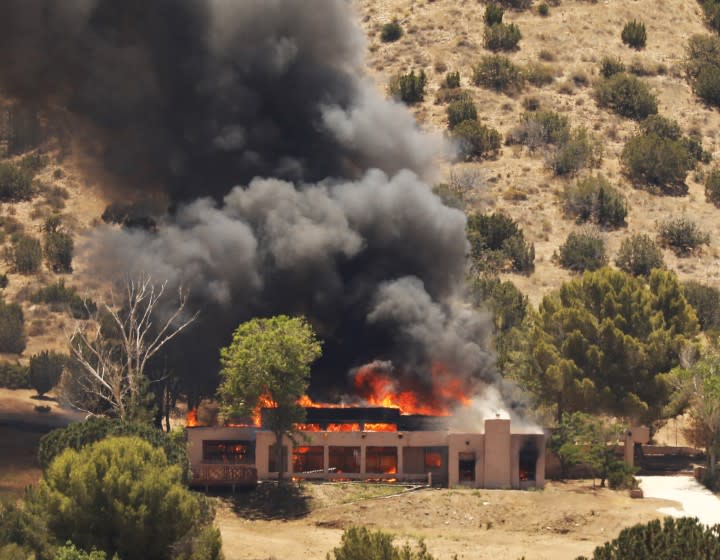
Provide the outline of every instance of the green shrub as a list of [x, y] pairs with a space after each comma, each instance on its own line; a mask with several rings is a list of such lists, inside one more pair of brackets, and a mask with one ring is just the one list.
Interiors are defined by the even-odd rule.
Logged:
[[41, 438], [38, 448], [38, 460], [42, 469], [46, 470], [53, 460], [66, 449], [81, 450], [86, 446], [109, 437], [126, 436], [136, 436], [148, 442], [155, 447], [163, 450], [170, 463], [181, 467], [185, 480], [188, 473], [188, 462], [186, 444], [184, 440], [179, 440], [150, 425], [141, 423], [128, 423], [120, 420], [101, 417], [90, 417], [81, 422], [77, 422], [50, 432]]
[[6, 248], [6, 258], [14, 268], [15, 271], [21, 274], [34, 274], [38, 271], [42, 262], [42, 249], [39, 239], [22, 234], [15, 236], [12, 248]]
[[508, 268], [517, 272], [528, 273], [534, 271], [534, 263], [535, 253], [533, 244], [526, 241], [523, 232], [512, 218], [502, 213], [494, 213], [489, 215], [478, 214], [469, 216], [467, 223], [467, 233], [470, 244], [470, 257], [473, 268], [477, 271], [498, 271]]
[[688, 43], [685, 67], [687, 78], [695, 94], [708, 103], [714, 105], [720, 105], [720, 37], [706, 35], [693, 35]]
[[705, 179], [705, 192], [706, 200], [714, 204], [715, 206], [720, 207], [720, 169], [716, 168], [708, 173]]
[[413, 104], [423, 101], [425, 92], [425, 88], [427, 80], [424, 70], [421, 70], [417, 76], [414, 70], [407, 74], [398, 74], [391, 79], [389, 87], [390, 94], [395, 98], [400, 100], [407, 104]]
[[621, 38], [624, 44], [636, 49], [640, 49], [645, 48], [647, 36], [645, 24], [638, 21], [634, 20], [626, 23], [621, 33]]
[[24, 328], [24, 315], [22, 309], [18, 303], [12, 303], [0, 302], [0, 353], [6, 353], [21, 354], [25, 348], [26, 344], [26, 338]]
[[67, 309], [72, 316], [77, 319], [87, 319], [97, 311], [97, 305], [91, 298], [82, 298], [77, 292], [76, 287], [67, 287], [64, 280], [62, 279], [55, 283], [40, 289], [30, 296], [30, 300], [35, 303], [43, 303], [48, 304], [53, 311], [59, 311]]
[[661, 137], [673, 140], [679, 140], [682, 136], [682, 131], [678, 123], [671, 119], [656, 114], [648, 117], [640, 123], [640, 129], [645, 134], [655, 134]]
[[428, 552], [423, 542], [419, 542], [417, 550], [413, 550], [407, 543], [401, 548], [392, 545], [393, 535], [380, 531], [371, 531], [364, 527], [352, 526], [343, 533], [340, 546], [333, 549], [332, 553], [327, 555], [327, 560], [434, 560], [433, 556]]
[[489, 3], [486, 7], [484, 14], [484, 22], [486, 26], [491, 26], [502, 23], [504, 13], [504, 9], [500, 5], [493, 3]]
[[447, 108], [448, 122], [448, 127], [450, 130], [454, 129], [457, 125], [467, 120], [477, 120], [477, 110], [473, 101], [467, 98], [449, 104]]
[[459, 88], [461, 85], [460, 75], [459, 70], [455, 72], [448, 72], [445, 77], [444, 81], [442, 85], [443, 88], [452, 89]]
[[687, 190], [685, 179], [688, 172], [694, 167], [695, 163], [689, 153], [685, 144], [682, 140], [675, 140], [652, 133], [647, 135], [642, 133], [632, 137], [626, 142], [621, 155], [621, 161], [624, 171], [630, 180], [637, 184], [659, 188], [663, 194], [684, 194]]
[[708, 234], [699, 229], [695, 222], [684, 216], [664, 221], [659, 226], [659, 234], [661, 242], [664, 246], [668, 247], [679, 256], [687, 256], [704, 244], [709, 244], [710, 238]]
[[519, 11], [529, 9], [532, 4], [532, 0], [501, 0], [501, 4], [506, 7], [515, 10]]
[[646, 234], [634, 234], [622, 241], [616, 260], [616, 264], [618, 268], [630, 274], [637, 276], [648, 276], [653, 269], [658, 268], [664, 268], [664, 264], [662, 252], [653, 239]]
[[107, 555], [102, 551], [93, 550], [89, 553], [78, 549], [69, 541], [62, 547], [57, 549], [55, 552], [54, 560], [107, 560]]
[[619, 58], [615, 58], [606, 56], [601, 60], [600, 67], [600, 72], [601, 76], [607, 79], [616, 74], [624, 73], [626, 69], [624, 64]]
[[0, 201], [5, 202], [16, 202], [31, 199], [34, 193], [31, 174], [17, 166], [6, 162], [0, 163]]
[[574, 185], [567, 185], [562, 196], [565, 210], [569, 215], [576, 217], [578, 222], [592, 222], [601, 226], [617, 228], [624, 225], [627, 214], [627, 203], [619, 191], [611, 186], [608, 180], [602, 175], [591, 176], [579, 181]]
[[558, 146], [555, 152], [551, 153], [548, 160], [548, 164], [557, 176], [572, 175], [576, 173], [581, 169], [585, 167], [593, 167], [599, 164], [602, 157], [602, 153], [600, 145], [587, 132], [584, 128], [577, 128], [571, 132], [567, 141]]
[[548, 4], [543, 2], [538, 7], [538, 14], [543, 17], [547, 17], [549, 14], [549, 8]]
[[526, 65], [522, 71], [524, 78], [532, 85], [536, 87], [542, 87], [551, 84], [555, 78], [553, 69], [546, 65], [534, 62], [531, 62]]
[[384, 42], [393, 42], [399, 40], [403, 34], [403, 30], [400, 24], [396, 18], [391, 22], [387, 23], [382, 26], [381, 31], [381, 40]]
[[696, 518], [684, 517], [676, 519], [667, 516], [663, 521], [655, 520], [628, 528], [622, 530], [617, 538], [595, 549], [593, 555], [589, 558], [581, 556], [575, 560], [663, 560], [720, 558], [720, 526], [707, 527]]
[[720, 291], [717, 287], [690, 280], [684, 283], [682, 287], [685, 298], [695, 310], [699, 322], [701, 327], [704, 331], [712, 330], [716, 330], [720, 328]]
[[564, 244], [559, 247], [559, 262], [561, 266], [570, 270], [581, 272], [586, 271], [593, 271], [603, 267], [607, 264], [607, 259], [605, 251], [605, 242], [601, 235], [597, 232], [590, 230], [578, 232], [571, 232], [568, 236]]
[[608, 108], [622, 116], [634, 119], [641, 120], [657, 112], [657, 100], [646, 84], [634, 76], [623, 73], [616, 73], [596, 84], [594, 95], [599, 107]]
[[482, 57], [480, 62], [473, 69], [473, 73], [472, 80], [475, 85], [509, 94], [513, 94], [518, 92], [524, 87], [524, 77], [522, 71], [505, 56], [496, 54]]
[[59, 381], [64, 367], [68, 359], [65, 355], [54, 352], [46, 351], [33, 355], [30, 359], [29, 373], [31, 386], [36, 390], [38, 395], [42, 396], [53, 388]]
[[33, 176], [48, 165], [48, 156], [35, 152], [27, 155], [22, 158], [19, 163], [20, 168], [26, 171]]
[[465, 160], [481, 159], [497, 155], [501, 145], [502, 138], [500, 133], [496, 130], [480, 123], [475, 120], [466, 120], [454, 127], [452, 136], [457, 144], [460, 157]]
[[70, 234], [59, 231], [46, 232], [45, 239], [44, 253], [48, 263], [52, 270], [56, 272], [72, 272], [72, 262], [74, 246], [73, 240]]
[[534, 112], [521, 114], [519, 125], [510, 131], [508, 136], [507, 143], [524, 145], [533, 150], [548, 144], [559, 145], [566, 143], [570, 137], [570, 125], [567, 117], [551, 110], [539, 110]]
[[32, 389], [29, 376], [29, 368], [18, 363], [0, 362], [0, 387], [11, 389]]
[[486, 27], [484, 33], [484, 47], [492, 51], [512, 51], [517, 49], [517, 45], [522, 37], [519, 27], [515, 24], [509, 24], [497, 23], [490, 26]]
[[0, 274], [0, 289], [6, 289], [9, 284], [9, 279], [6, 273], [2, 273], [4, 274]]
[[471, 100], [472, 98], [469, 92], [461, 88], [449, 88], [441, 87], [436, 94], [436, 104], [452, 103], [452, 102], [464, 100]]

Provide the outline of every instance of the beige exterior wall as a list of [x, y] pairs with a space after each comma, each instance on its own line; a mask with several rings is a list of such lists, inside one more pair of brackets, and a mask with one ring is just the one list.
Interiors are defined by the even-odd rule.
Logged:
[[[444, 431], [383, 432], [304, 432], [296, 436], [298, 446], [322, 446], [324, 450], [324, 472], [304, 473], [303, 478], [395, 479], [428, 481], [428, 472], [438, 481], [438, 477], [452, 487], [460, 484], [489, 488], [517, 488], [544, 485], [545, 439], [543, 435], [531, 435], [511, 434], [510, 420], [494, 419], [485, 422], [485, 433], [452, 433]], [[190, 466], [197, 469], [202, 461], [202, 440], [256, 440], [255, 463], [259, 480], [272, 479], [278, 474], [269, 470], [270, 448], [275, 442], [274, 434], [268, 431], [243, 428], [208, 427], [187, 429]], [[330, 446], [360, 448], [360, 473], [332, 473], [328, 471]], [[367, 447], [395, 447], [397, 451], [397, 473], [389, 474], [367, 473], [366, 463]], [[538, 459], [535, 482], [520, 484], [518, 459], [521, 446], [529, 439], [534, 440], [538, 449]], [[424, 448], [447, 448], [446, 464], [440, 469], [426, 468], [424, 462]], [[474, 457], [474, 481], [461, 481], [459, 467], [461, 454]], [[292, 456], [293, 444], [289, 438], [285, 438], [283, 444], [287, 447], [288, 459], [288, 476], [293, 476]]]

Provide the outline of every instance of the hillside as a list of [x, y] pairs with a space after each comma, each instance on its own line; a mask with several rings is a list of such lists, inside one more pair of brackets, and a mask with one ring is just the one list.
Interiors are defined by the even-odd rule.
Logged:
[[[382, 89], [396, 73], [423, 69], [429, 78], [425, 101], [412, 109], [426, 128], [447, 131], [446, 105], [436, 103], [436, 94], [447, 71], [460, 71], [462, 87], [469, 91], [478, 109], [478, 119], [500, 131], [504, 137], [518, 123], [526, 97], [536, 97], [542, 109], [551, 109], [568, 117], [572, 126], [583, 126], [599, 140], [604, 150], [600, 167], [590, 172], [604, 174], [628, 199], [627, 227], [604, 233], [611, 262], [624, 238], [639, 231], [655, 236], [656, 222], [685, 213], [712, 237], [709, 247], [691, 257], [681, 258], [664, 249], [665, 263], [681, 277], [715, 284], [720, 274], [718, 244], [720, 229], [717, 207], [705, 201], [702, 173], [713, 165], [701, 165], [687, 176], [688, 195], [678, 197], [657, 196], [634, 188], [620, 172], [619, 157], [626, 139], [638, 128], [636, 122], [598, 107], [592, 95], [592, 82], [598, 79], [599, 61], [606, 55], [618, 57], [629, 67], [642, 68], [651, 75], [642, 77], [658, 96], [660, 114], [677, 120], [684, 132], [700, 134], [704, 148], [716, 157], [719, 148], [720, 114], [695, 98], [684, 77], [682, 65], [688, 38], [694, 33], [708, 33], [699, 4], [693, 0], [583, 1], [564, 1], [557, 7], [550, 6], [548, 17], [539, 16], [536, 5], [527, 11], [505, 11], [504, 22], [518, 24], [522, 34], [518, 51], [506, 54], [517, 64], [539, 62], [553, 69], [554, 82], [544, 87], [527, 86], [523, 92], [513, 97], [471, 85], [472, 66], [483, 56], [491, 53], [483, 47], [485, 2], [442, 0], [419, 2], [411, 0], [357, 0], [357, 5], [368, 40], [368, 71]], [[535, 303], [572, 275], [552, 261], [552, 255], [577, 226], [572, 218], [564, 217], [558, 194], [572, 178], [558, 178], [546, 167], [541, 150], [531, 155], [525, 147], [504, 145], [497, 159], [454, 167], [472, 169], [478, 178], [475, 189], [467, 198], [469, 211], [505, 211], [519, 222], [527, 238], [535, 244], [536, 266], [533, 275], [507, 275]], [[639, 52], [623, 45], [620, 35], [625, 22], [640, 19], [647, 27], [647, 47]], [[396, 42], [383, 43], [380, 38], [381, 26], [397, 17], [406, 33]]]

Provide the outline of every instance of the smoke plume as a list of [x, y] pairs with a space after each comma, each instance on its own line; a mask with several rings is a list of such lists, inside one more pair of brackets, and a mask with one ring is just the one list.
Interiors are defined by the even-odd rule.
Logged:
[[342, 0], [218, 0], [4, 0], [0, 5], [0, 80], [5, 90], [22, 99], [61, 108], [94, 124], [103, 134], [105, 166], [132, 187], [152, 182], [165, 185], [173, 210], [159, 219], [157, 231], [100, 227], [86, 241], [98, 271], [113, 278], [140, 271], [190, 289], [194, 304], [202, 308], [202, 320], [183, 341], [178, 365], [202, 379], [240, 320], [279, 312], [307, 314], [325, 341], [324, 356], [313, 377], [312, 390], [325, 396], [345, 390], [346, 372], [374, 359], [391, 360], [400, 380], [431, 398], [431, 363], [438, 360], [461, 378], [468, 390], [498, 383], [490, 345], [491, 323], [459, 302], [467, 248], [464, 214], [444, 206], [425, 183], [446, 147], [440, 137], [421, 131], [405, 107], [383, 97], [362, 75], [364, 41], [348, 1]]

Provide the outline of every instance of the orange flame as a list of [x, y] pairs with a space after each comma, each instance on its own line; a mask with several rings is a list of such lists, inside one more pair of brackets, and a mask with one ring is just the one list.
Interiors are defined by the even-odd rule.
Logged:
[[195, 427], [200, 426], [198, 419], [197, 412], [197, 408], [193, 408], [187, 412], [186, 419], [186, 427]]
[[364, 430], [368, 432], [397, 432], [397, 424], [381, 423], [364, 423]]
[[328, 424], [327, 429], [328, 432], [360, 432], [360, 423], [344, 423], [342, 424]]

